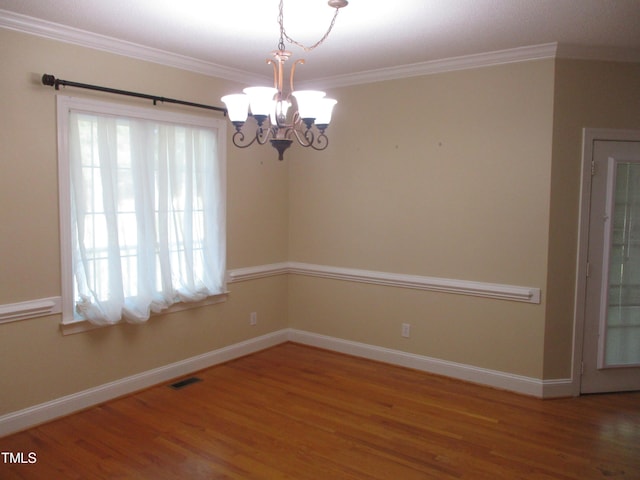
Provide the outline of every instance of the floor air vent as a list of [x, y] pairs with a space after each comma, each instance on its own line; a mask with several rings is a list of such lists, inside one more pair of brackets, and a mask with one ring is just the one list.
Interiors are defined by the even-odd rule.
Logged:
[[181, 389], [189, 385], [202, 381], [203, 380], [197, 377], [191, 377], [176, 382], [169, 385], [171, 388], [176, 390]]

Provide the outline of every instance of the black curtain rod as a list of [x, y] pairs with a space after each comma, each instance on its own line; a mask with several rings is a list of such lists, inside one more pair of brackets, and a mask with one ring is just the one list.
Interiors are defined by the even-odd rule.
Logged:
[[110, 93], [114, 94], [130, 96], [152, 100], [155, 106], [158, 102], [179, 104], [194, 107], [224, 112], [225, 116], [227, 113], [227, 109], [225, 108], [179, 100], [152, 95], [128, 91], [93, 85], [58, 79], [56, 79], [53, 75], [45, 74], [42, 77], [42, 84], [55, 87], [57, 91], [61, 85], [87, 89]]

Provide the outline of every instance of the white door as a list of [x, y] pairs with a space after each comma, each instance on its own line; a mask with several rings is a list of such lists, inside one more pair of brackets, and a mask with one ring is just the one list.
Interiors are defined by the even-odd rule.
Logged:
[[587, 269], [582, 357], [581, 393], [587, 393], [640, 390], [640, 137], [636, 140], [618, 141], [592, 139], [591, 188], [589, 211]]

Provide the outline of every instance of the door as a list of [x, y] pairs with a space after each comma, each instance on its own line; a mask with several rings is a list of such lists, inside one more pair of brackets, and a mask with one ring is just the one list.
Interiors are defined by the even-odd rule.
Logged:
[[592, 140], [591, 179], [584, 328], [583, 335], [581, 393], [587, 393], [640, 390], [640, 139], [626, 141]]

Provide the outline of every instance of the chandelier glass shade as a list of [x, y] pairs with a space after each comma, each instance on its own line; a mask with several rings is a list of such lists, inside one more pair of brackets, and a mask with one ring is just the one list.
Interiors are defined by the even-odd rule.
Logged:
[[[316, 150], [324, 150], [328, 145], [328, 139], [325, 132], [331, 121], [332, 111], [338, 100], [326, 97], [325, 92], [312, 90], [294, 90], [294, 78], [296, 66], [305, 63], [304, 59], [297, 60], [292, 64], [289, 76], [289, 91], [284, 91], [284, 63], [293, 55], [284, 48], [284, 38], [301, 46], [286, 35], [283, 25], [283, 1], [281, 0], [279, 21], [281, 34], [278, 49], [272, 53], [274, 59], [267, 59], [267, 63], [273, 65], [274, 87], [258, 86], [245, 88], [242, 93], [227, 95], [220, 98], [226, 105], [229, 118], [236, 130], [232, 138], [233, 144], [240, 148], [247, 148], [255, 143], [262, 145], [270, 142], [278, 152], [279, 160], [283, 160], [284, 151], [290, 147], [294, 140], [303, 147], [310, 147]], [[307, 51], [314, 49], [326, 39], [332, 28], [340, 8], [347, 5], [347, 0], [330, 0], [328, 4], [336, 9], [331, 25], [323, 38], [312, 47], [303, 47]], [[245, 134], [244, 128], [250, 116], [255, 120], [255, 132]]]

